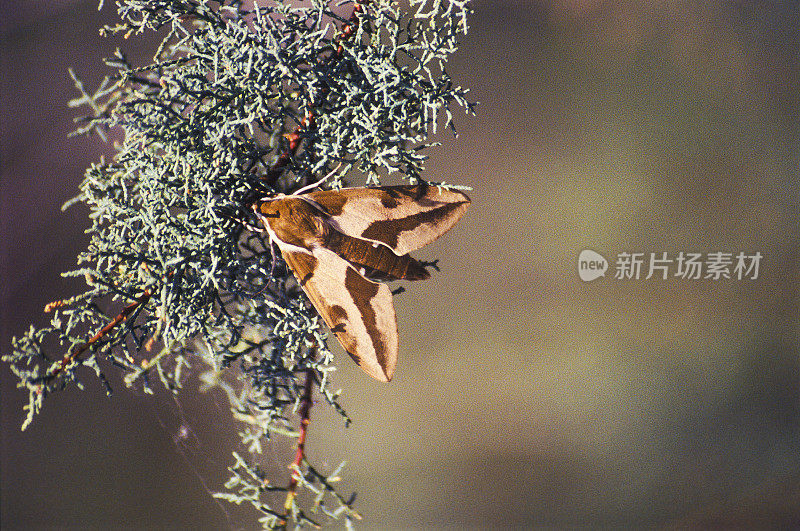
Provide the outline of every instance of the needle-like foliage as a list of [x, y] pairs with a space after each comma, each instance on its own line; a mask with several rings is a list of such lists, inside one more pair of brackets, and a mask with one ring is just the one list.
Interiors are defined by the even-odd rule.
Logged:
[[[120, 23], [103, 31], [131, 36], [155, 31], [162, 39], [150, 64], [133, 66], [119, 49], [106, 63], [117, 71], [90, 94], [73, 73], [80, 96], [69, 104], [89, 109], [77, 132], [105, 135], [111, 130], [122, 131], [114, 158], [88, 167], [79, 195], [69, 203], [83, 202], [91, 209], [90, 245], [78, 258], [79, 268], [65, 275], [86, 277], [86, 292], [51, 305], [51, 325], [15, 337], [10, 354], [3, 356], [29, 393], [25, 429], [50, 393], [78, 381], [83, 366], [90, 367], [105, 382], [102, 370], [110, 363], [126, 370], [126, 383], [142, 382], [147, 390], [153, 374], [176, 392], [193, 353], [212, 367], [205, 380], [226, 390], [236, 417], [248, 424], [241, 437], [251, 450], [260, 450], [261, 439], [275, 433], [297, 435], [299, 428], [289, 420], [302, 404], [305, 387], [313, 381], [331, 405], [344, 415], [329, 387], [333, 358], [326, 345], [327, 331], [283, 264], [275, 258], [261, 234], [253, 229], [252, 204], [265, 195], [290, 191], [340, 166], [339, 176], [352, 169], [373, 185], [381, 175], [398, 172], [412, 180], [421, 178], [428, 136], [439, 127], [452, 128], [451, 106], [473, 107], [445, 72], [445, 62], [467, 30], [467, 0], [411, 0], [404, 9], [390, 0], [332, 3], [315, 0], [310, 2], [173, 0], [126, 0], [117, 2]], [[227, 499], [250, 502], [264, 513], [264, 526], [286, 526], [286, 513], [302, 524], [308, 517], [292, 498], [285, 511], [273, 508], [261, 496], [268, 492], [254, 467], [237, 456]], [[329, 481], [303, 462], [300, 484], [330, 494]], [[335, 494], [335, 507], [325, 511], [336, 517], [353, 518], [348, 502]], [[227, 386], [219, 376], [231, 366], [247, 393]]]

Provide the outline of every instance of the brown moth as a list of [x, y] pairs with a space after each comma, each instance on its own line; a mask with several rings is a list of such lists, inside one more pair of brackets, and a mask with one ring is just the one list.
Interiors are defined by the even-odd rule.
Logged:
[[462, 217], [471, 201], [465, 193], [426, 184], [321, 191], [264, 199], [254, 208], [271, 239], [279, 248], [285, 261], [317, 310], [345, 350], [366, 373], [382, 382], [392, 379], [398, 353], [398, 333], [391, 291], [382, 281], [427, 279], [430, 275], [427, 270], [408, 253], [433, 241], [450, 229]]

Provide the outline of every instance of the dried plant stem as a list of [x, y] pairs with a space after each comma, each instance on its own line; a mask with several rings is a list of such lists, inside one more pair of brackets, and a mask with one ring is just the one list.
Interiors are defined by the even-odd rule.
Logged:
[[289, 467], [292, 471], [292, 476], [287, 491], [287, 495], [284, 507], [287, 516], [291, 513], [293, 504], [297, 493], [297, 488], [302, 472], [300, 467], [305, 459], [305, 443], [310, 415], [310, 410], [313, 403], [312, 399], [314, 383], [314, 373], [313, 369], [306, 369], [306, 376], [303, 395], [301, 399], [300, 410], [300, 431], [294, 460]]
[[62, 358], [60, 365], [46, 376], [47, 380], [55, 377], [71, 363], [79, 358], [79, 356], [117, 327], [118, 325], [126, 320], [130, 314], [140, 306], [146, 304], [150, 299], [153, 293], [149, 290], [145, 290], [136, 300], [128, 305], [107, 324], [101, 329], [90, 339], [84, 343], [74, 348]]
[[[274, 185], [277, 180], [288, 165], [299, 149], [303, 138], [303, 131], [314, 128], [315, 116], [313, 111], [309, 110], [300, 122], [294, 132], [285, 135], [287, 142], [287, 148], [278, 158], [269, 170], [264, 174], [264, 179], [270, 186]], [[342, 41], [348, 39], [354, 34], [357, 29], [359, 24], [358, 15], [363, 9], [361, 4], [357, 2], [347, 23], [342, 28], [334, 40], [336, 47], [327, 60], [332, 62], [341, 58], [343, 52]], [[327, 88], [321, 92], [323, 96], [327, 93]]]

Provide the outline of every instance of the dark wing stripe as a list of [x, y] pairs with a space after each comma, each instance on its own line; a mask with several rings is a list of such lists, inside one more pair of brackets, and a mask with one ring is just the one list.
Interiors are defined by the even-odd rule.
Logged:
[[[369, 239], [389, 245], [399, 256], [419, 248], [439, 237], [453, 226], [464, 213], [471, 201], [464, 193], [430, 186], [416, 185], [369, 188], [353, 188], [336, 191], [322, 191], [310, 193], [305, 196], [318, 204], [321, 209], [331, 216], [329, 220], [334, 227], [350, 236]], [[382, 224], [373, 228], [375, 221]]]
[[387, 381], [391, 379], [396, 364], [398, 349], [397, 327], [391, 292], [385, 284], [375, 283], [363, 277], [346, 261], [325, 247], [315, 247], [310, 250], [316, 267], [311, 274], [302, 272], [303, 265], [309, 263], [307, 252], [298, 250], [279, 241], [278, 245], [287, 263], [299, 279], [303, 277], [302, 287], [325, 322], [331, 329], [345, 350], [364, 371], [378, 380]]
[[282, 253], [287, 264], [293, 272], [301, 286], [304, 286], [312, 276], [317, 266], [317, 260], [312, 254], [304, 252], [293, 252], [291, 253]]
[[400, 256], [396, 255], [387, 245], [353, 237], [344, 234], [335, 229], [331, 229], [326, 234], [324, 246], [331, 250], [358, 268], [360, 274], [374, 280], [420, 280], [429, 278], [429, 273], [413, 258], [408, 254]]
[[[447, 203], [440, 207], [432, 210], [423, 211], [400, 218], [388, 220], [379, 220], [373, 221], [361, 236], [366, 239], [379, 241], [387, 244], [392, 248], [398, 248], [400, 240], [404, 233], [409, 233], [424, 227], [427, 233], [436, 234], [435, 239], [448, 230], [462, 215], [458, 212], [464, 208], [462, 203]], [[454, 214], [458, 216], [451, 223]], [[439, 230], [444, 225], [448, 225], [443, 230]]]
[[346, 271], [345, 286], [351, 294], [358, 293], [359, 297], [354, 297], [354, 301], [360, 311], [360, 316], [365, 326], [370, 338], [379, 365], [385, 368], [387, 365], [387, 346], [384, 340], [382, 331], [379, 326], [377, 317], [372, 302], [378, 294], [379, 289], [379, 285], [366, 279], [357, 272], [351, 266]]

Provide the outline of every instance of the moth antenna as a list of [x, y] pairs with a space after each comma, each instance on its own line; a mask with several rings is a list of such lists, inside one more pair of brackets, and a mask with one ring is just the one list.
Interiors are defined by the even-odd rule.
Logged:
[[314, 183], [305, 186], [297, 190], [291, 195], [298, 195], [307, 192], [307, 191], [322, 185], [328, 179], [336, 174], [342, 165], [341, 161], [332, 171], [320, 180]]
[[[267, 231], [263, 227], [259, 227], [256, 225], [251, 225], [246, 219], [242, 219], [237, 217], [235, 221], [238, 221], [247, 229], [252, 232], [262, 234]], [[264, 216], [258, 212], [256, 203], [251, 206], [251, 207], [257, 218]]]

